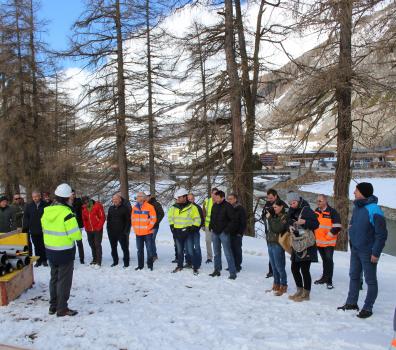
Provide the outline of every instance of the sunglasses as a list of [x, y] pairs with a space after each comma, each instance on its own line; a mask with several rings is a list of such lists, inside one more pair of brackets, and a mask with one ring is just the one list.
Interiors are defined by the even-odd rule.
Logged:
[[18, 198], [14, 198], [14, 200], [21, 200], [23, 198], [20, 197], [16, 197]]

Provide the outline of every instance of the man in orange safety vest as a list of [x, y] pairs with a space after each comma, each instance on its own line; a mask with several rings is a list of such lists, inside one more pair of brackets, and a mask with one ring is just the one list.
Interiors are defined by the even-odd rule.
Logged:
[[328, 204], [327, 196], [320, 194], [317, 198], [318, 207], [315, 211], [320, 225], [318, 229], [315, 230], [316, 243], [323, 262], [323, 273], [321, 278], [313, 283], [318, 284], [326, 284], [328, 289], [334, 289], [332, 280], [334, 267], [333, 256], [338, 234], [341, 230], [341, 224], [340, 217], [337, 211]]

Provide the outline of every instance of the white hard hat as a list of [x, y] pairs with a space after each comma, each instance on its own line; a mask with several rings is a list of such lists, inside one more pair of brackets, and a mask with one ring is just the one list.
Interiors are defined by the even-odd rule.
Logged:
[[65, 198], [69, 198], [72, 194], [72, 189], [68, 184], [64, 183], [59, 185], [58, 186], [55, 191], [55, 195], [59, 197]]
[[176, 199], [179, 197], [183, 196], [188, 195], [189, 192], [185, 189], [183, 188], [178, 189], [175, 193], [174, 196], [175, 200]]

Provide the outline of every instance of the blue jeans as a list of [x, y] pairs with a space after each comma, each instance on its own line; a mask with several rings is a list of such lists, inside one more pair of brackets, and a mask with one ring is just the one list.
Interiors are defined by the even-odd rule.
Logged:
[[222, 264], [221, 247], [223, 246], [224, 253], [226, 258], [230, 274], [231, 275], [236, 275], [236, 270], [235, 263], [231, 248], [231, 244], [230, 235], [223, 232], [220, 234], [213, 233], [212, 238], [214, 254], [214, 266], [215, 270], [220, 271], [222, 270]]
[[153, 248], [153, 234], [148, 234], [150, 235], [136, 236], [137, 255], [138, 259], [138, 267], [143, 269], [144, 265], [144, 244], [146, 245], [147, 259], [147, 266], [150, 268], [154, 267], [153, 266], [153, 254], [152, 256]]
[[156, 238], [159, 228], [155, 228], [154, 230], [153, 228], [153, 236], [152, 243], [153, 243], [152, 245], [153, 249], [152, 256], [154, 257], [158, 257], [157, 253], [156, 242]]
[[357, 304], [358, 302], [360, 287], [361, 276], [361, 272], [363, 271], [366, 283], [368, 288], [366, 297], [363, 309], [368, 311], [372, 311], [374, 304], [378, 294], [377, 269], [377, 264], [371, 263], [371, 252], [361, 252], [351, 246], [350, 267], [350, 280], [349, 291], [346, 303], [349, 304]]
[[202, 256], [200, 244], [200, 231], [198, 228], [193, 234], [193, 259], [194, 261], [194, 256], [195, 254], [196, 264], [200, 269], [202, 262]]
[[274, 284], [280, 285], [287, 286], [287, 276], [285, 267], [286, 263], [285, 258], [285, 251], [278, 243], [274, 243], [268, 242], [267, 244], [270, 262], [273, 270]]
[[177, 235], [175, 236], [176, 240], [174, 241], [176, 242], [177, 258], [178, 261], [177, 265], [179, 268], [183, 268], [184, 260], [184, 252], [186, 252], [186, 263], [187, 261], [187, 256], [193, 257], [192, 258], [192, 264], [194, 269], [197, 268], [197, 262], [195, 258], [194, 259], [193, 248], [193, 243], [192, 234], [189, 234], [185, 235]]

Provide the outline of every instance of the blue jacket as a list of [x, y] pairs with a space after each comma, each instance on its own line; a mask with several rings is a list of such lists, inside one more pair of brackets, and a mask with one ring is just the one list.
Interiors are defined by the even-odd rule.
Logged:
[[379, 199], [373, 195], [367, 198], [354, 201], [354, 207], [350, 223], [349, 234], [351, 247], [370, 254], [376, 257], [380, 256], [385, 244], [388, 235], [385, 218], [383, 212], [377, 204]]

